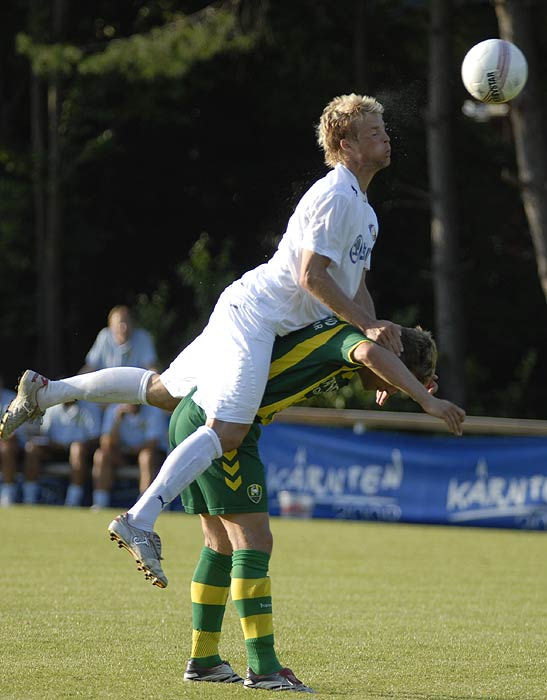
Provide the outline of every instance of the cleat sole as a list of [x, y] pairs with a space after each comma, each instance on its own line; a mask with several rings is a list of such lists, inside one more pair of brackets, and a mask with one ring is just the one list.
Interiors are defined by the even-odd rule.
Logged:
[[143, 566], [141, 561], [136, 557], [134, 553], [116, 533], [110, 531], [110, 540], [115, 542], [118, 544], [118, 548], [126, 549], [134, 559], [137, 565], [137, 570], [144, 572], [144, 576], [146, 580], [150, 580], [152, 584], [162, 589], [166, 588], [166, 585], [155, 576], [150, 570]]

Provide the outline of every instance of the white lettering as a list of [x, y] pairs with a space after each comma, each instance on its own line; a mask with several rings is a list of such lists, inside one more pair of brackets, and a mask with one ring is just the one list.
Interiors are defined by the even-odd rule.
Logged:
[[523, 506], [529, 503], [547, 502], [547, 478], [538, 475], [528, 478], [523, 477], [507, 479], [499, 477], [480, 478], [474, 482], [470, 481], [459, 482], [456, 478], [451, 479], [448, 484], [446, 502], [447, 511], [465, 510], [471, 508], [502, 508]]
[[519, 479], [511, 479], [509, 485], [506, 498], [509, 504], [522, 505], [526, 504], [527, 488], [528, 485], [526, 477]]
[[353, 464], [347, 467], [324, 466], [308, 463], [306, 449], [300, 446], [296, 451], [294, 457], [294, 466], [290, 468], [286, 467], [278, 468], [276, 464], [270, 463], [267, 470], [268, 480], [268, 488], [272, 491], [286, 490], [311, 493], [316, 496], [337, 495], [346, 493], [375, 495], [383, 491], [395, 491], [401, 487], [404, 471], [402, 456], [399, 450], [393, 450], [390, 462], [384, 465], [371, 464], [364, 466], [357, 464]]
[[360, 488], [362, 492], [369, 495], [377, 493], [379, 489], [380, 481], [382, 474], [382, 467], [378, 465], [370, 465], [365, 467], [360, 481]]
[[454, 510], [466, 508], [465, 492], [469, 489], [470, 481], [459, 483], [457, 479], [454, 478], [449, 481], [447, 495], [447, 510]]
[[541, 490], [542, 486], [546, 480], [542, 475], [535, 475], [530, 478], [530, 496], [532, 500], [540, 500], [541, 496]]
[[404, 470], [403, 463], [402, 454], [399, 449], [394, 449], [392, 452], [392, 464], [386, 464], [381, 483], [382, 490], [392, 489], [395, 490], [400, 488], [402, 482]]

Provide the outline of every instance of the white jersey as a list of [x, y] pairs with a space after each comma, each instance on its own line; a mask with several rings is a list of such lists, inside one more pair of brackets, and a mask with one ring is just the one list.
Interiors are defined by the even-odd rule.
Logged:
[[244, 301], [251, 300], [261, 317], [267, 320], [276, 335], [285, 335], [333, 313], [298, 283], [303, 248], [327, 257], [332, 261], [327, 271], [346, 295], [353, 299], [358, 290], [364, 270], [370, 269], [371, 255], [378, 233], [377, 217], [365, 194], [361, 192], [357, 178], [344, 166], [340, 164], [311, 187], [302, 198], [290, 220], [276, 252], [268, 262], [246, 273], [229, 288], [231, 297]]
[[303, 248], [327, 257], [332, 261], [327, 271], [346, 295], [353, 299], [360, 286], [363, 272], [370, 268], [371, 253], [377, 237], [378, 225], [375, 213], [360, 189], [356, 177], [343, 165], [338, 166], [310, 188], [299, 202], [276, 252], [268, 262], [246, 273], [223, 292], [202, 334], [178, 356], [162, 375], [162, 381], [172, 396], [183, 396], [194, 382], [198, 388], [192, 399], [205, 410], [208, 417], [241, 424], [252, 424], [261, 402], [269, 371], [271, 352], [276, 335], [286, 335], [332, 314], [332, 310], [322, 304], [298, 284]]

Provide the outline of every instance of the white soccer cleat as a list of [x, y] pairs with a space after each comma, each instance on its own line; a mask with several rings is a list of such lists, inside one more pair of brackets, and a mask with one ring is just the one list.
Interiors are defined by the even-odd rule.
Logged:
[[256, 674], [248, 667], [244, 685], [245, 688], [254, 689], [260, 689], [276, 691], [286, 691], [316, 693], [311, 687], [307, 686], [295, 676], [292, 670], [288, 668], [284, 668], [277, 672], [271, 674], [261, 675]]
[[157, 533], [143, 530], [134, 526], [129, 523], [127, 513], [125, 513], [116, 517], [108, 526], [111, 540], [116, 541], [119, 547], [127, 549], [134, 558], [137, 564], [137, 569], [144, 572], [145, 578], [158, 587], [165, 588], [168, 582], [160, 564], [161, 556], [161, 539]]
[[31, 421], [44, 415], [45, 411], [40, 410], [37, 401], [36, 395], [38, 390], [43, 387], [47, 386], [49, 380], [40, 374], [31, 370], [26, 370], [22, 375], [19, 381], [16, 389], [17, 395], [11, 402], [4, 413], [0, 422], [0, 439], [4, 440], [10, 437], [16, 429], [26, 422]]
[[198, 666], [195, 660], [189, 659], [183, 678], [185, 681], [204, 682], [231, 683], [243, 683], [244, 679], [235, 672], [227, 661], [223, 661], [218, 665], [208, 668], [203, 668]]

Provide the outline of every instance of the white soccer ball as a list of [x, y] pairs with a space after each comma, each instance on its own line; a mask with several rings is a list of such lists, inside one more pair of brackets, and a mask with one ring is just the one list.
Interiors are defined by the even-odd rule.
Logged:
[[520, 49], [512, 43], [501, 39], [488, 39], [477, 44], [470, 49], [464, 58], [461, 68], [462, 81], [468, 92], [476, 99], [482, 102], [504, 103], [513, 99], [521, 92], [527, 80], [528, 70], [526, 58]]

